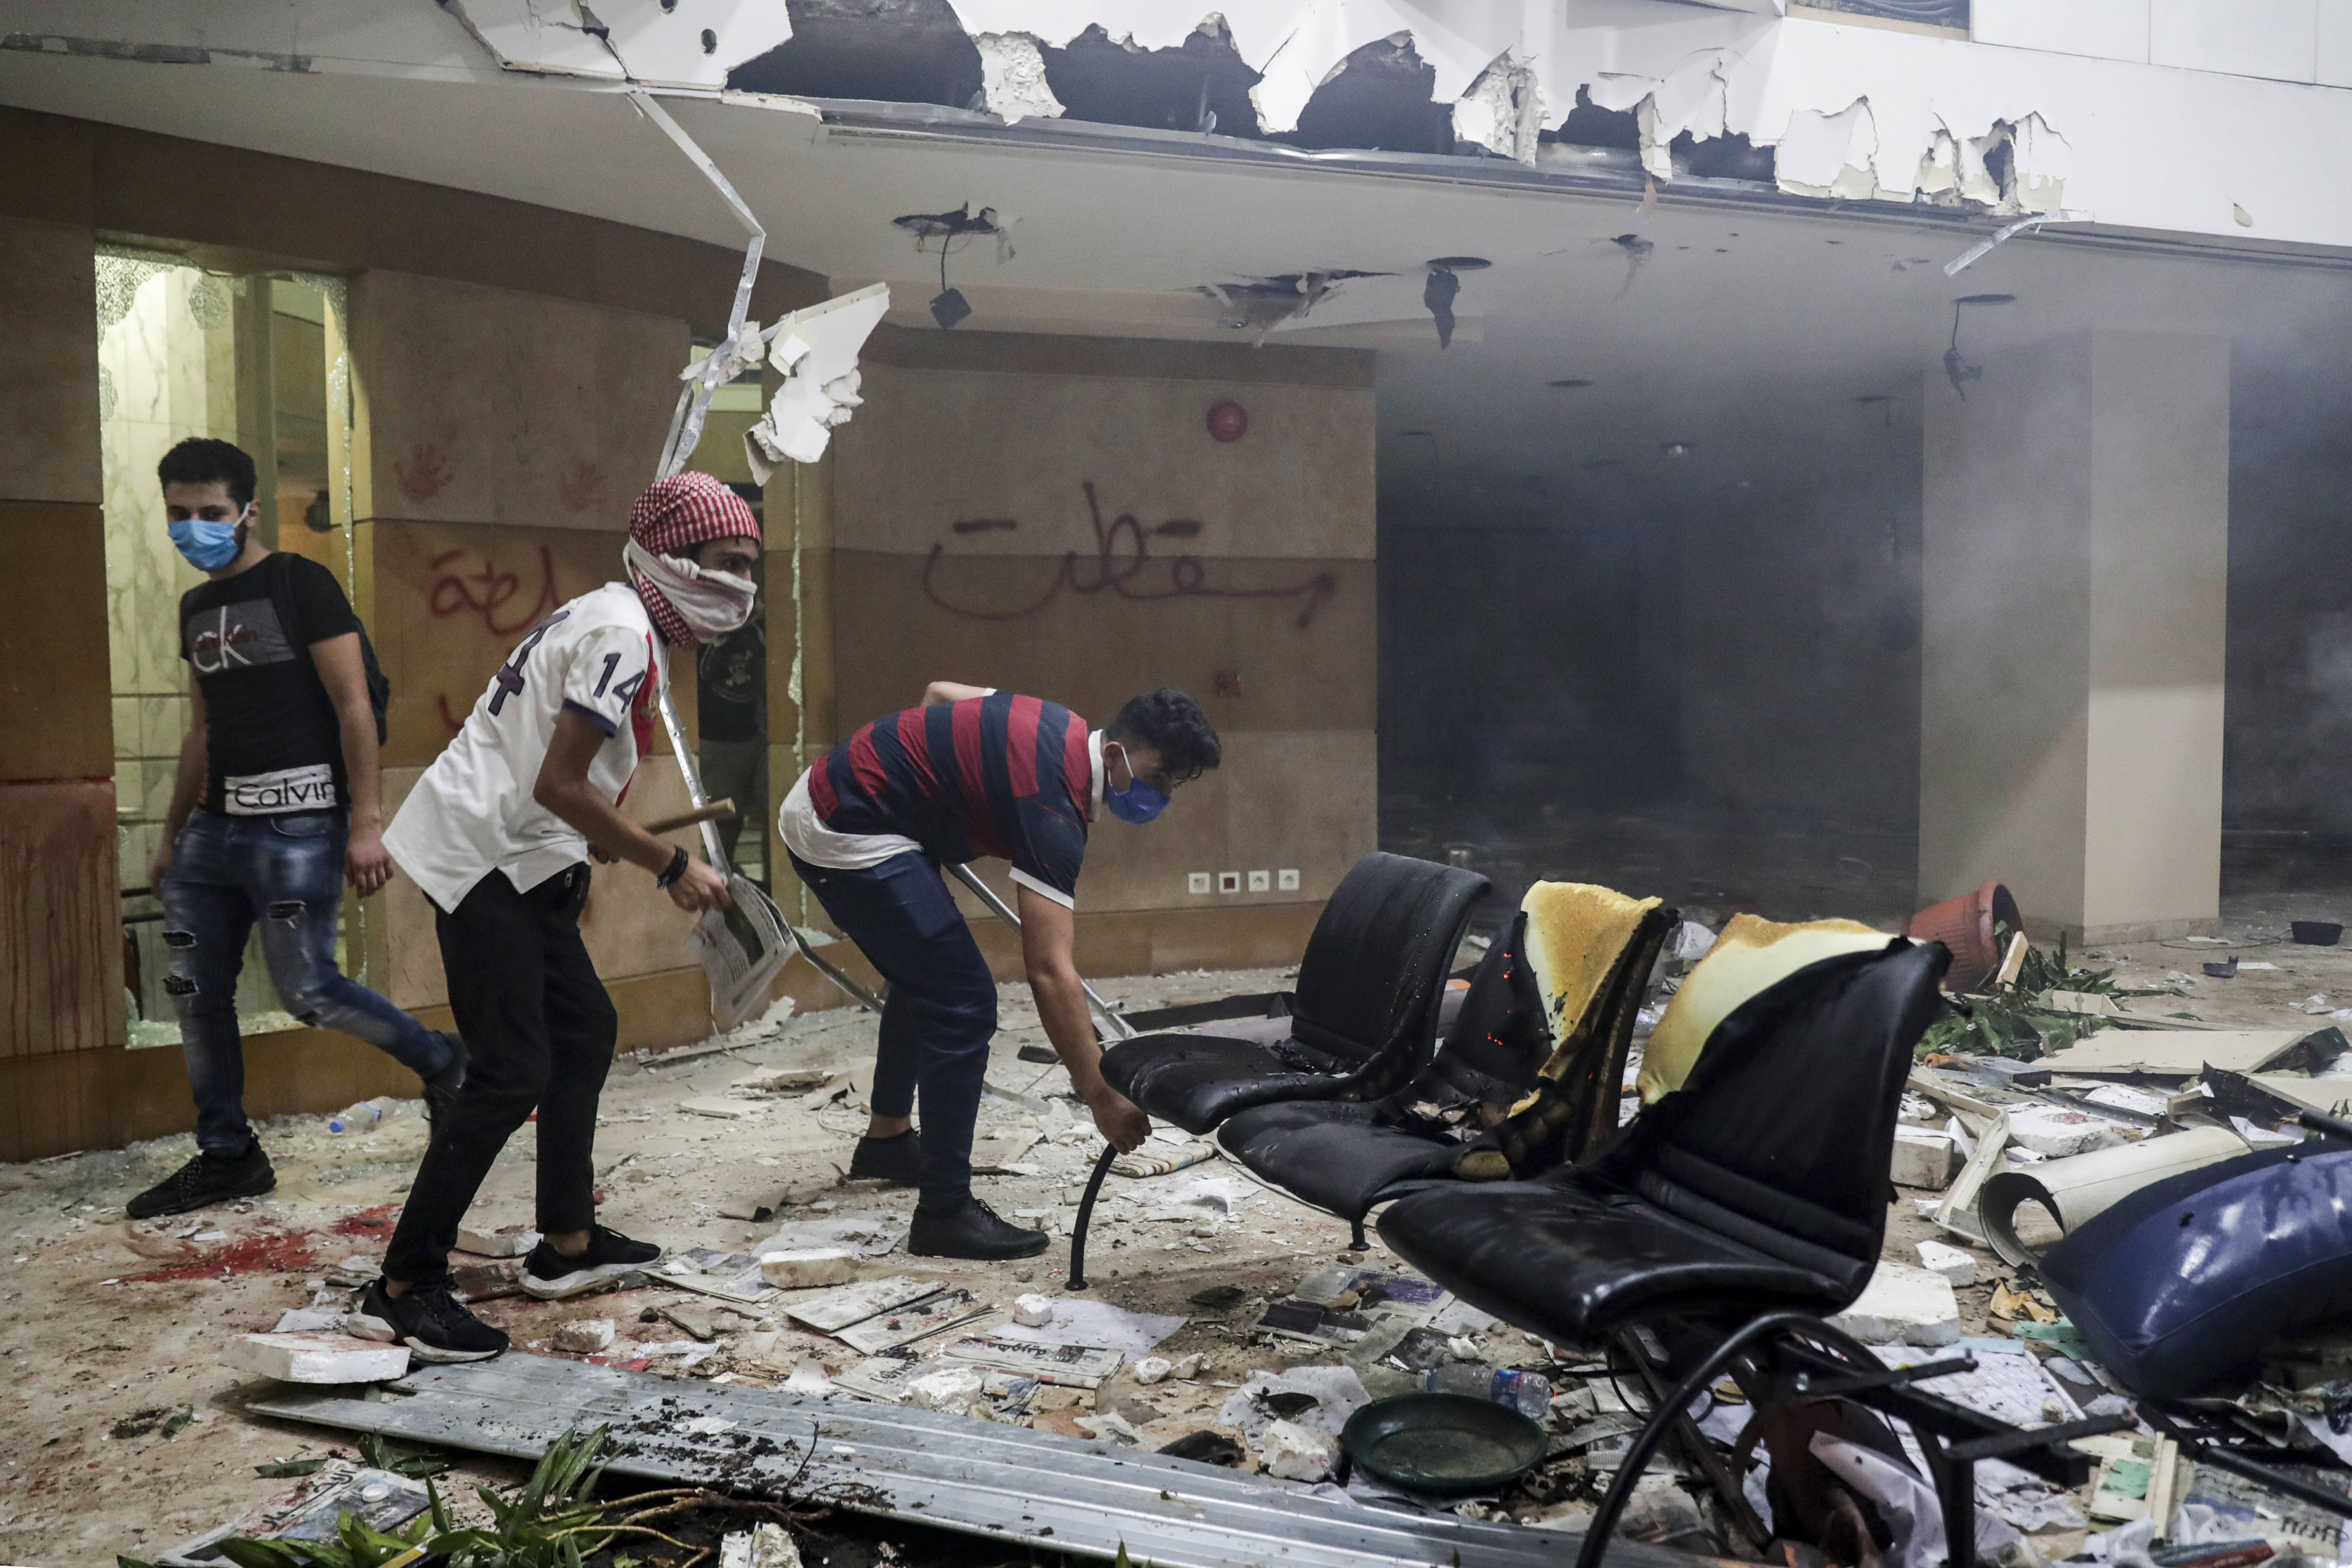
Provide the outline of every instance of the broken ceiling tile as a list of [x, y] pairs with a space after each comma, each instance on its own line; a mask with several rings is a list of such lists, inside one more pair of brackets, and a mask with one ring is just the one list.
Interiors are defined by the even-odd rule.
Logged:
[[793, 30], [785, 7], [761, 0], [703, 0], [690, 11], [656, 0], [448, 0], [448, 5], [507, 69], [637, 82], [648, 86], [711, 89], [723, 88], [729, 69], [789, 40]]
[[982, 91], [986, 109], [1010, 124], [1025, 118], [1058, 118], [1066, 111], [1047, 80], [1045, 64], [1037, 37], [1027, 32], [974, 33], [971, 40], [979, 51], [983, 75]]

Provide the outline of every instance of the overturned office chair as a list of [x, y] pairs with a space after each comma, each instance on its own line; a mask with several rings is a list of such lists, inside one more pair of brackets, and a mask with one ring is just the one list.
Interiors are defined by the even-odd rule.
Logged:
[[1801, 967], [1734, 1007], [1712, 1031], [1685, 1081], [1643, 1112], [1622, 1141], [1589, 1166], [1563, 1168], [1540, 1182], [1442, 1185], [1399, 1199], [1380, 1218], [1380, 1235], [1402, 1258], [1475, 1306], [1554, 1342], [1622, 1348], [1650, 1386], [1654, 1414], [1634, 1441], [1588, 1532], [1579, 1568], [1594, 1568], [1648, 1458], [1670, 1433], [1694, 1455], [1736, 1520], [1753, 1518], [1687, 1411], [1728, 1368], [1759, 1409], [1792, 1398], [1843, 1397], [1909, 1421], [1926, 1454], [1951, 1542], [1973, 1543], [1973, 1463], [1999, 1456], [2071, 1487], [2087, 1477], [2087, 1458], [2063, 1446], [2074, 1437], [2130, 1425], [2125, 1417], [2021, 1432], [1909, 1385], [1974, 1363], [1965, 1357], [1895, 1371], [1821, 1320], [1853, 1303], [1880, 1261], [1895, 1127], [1916, 1041], [1944, 1005], [1937, 986], [1950, 960], [1943, 946], [1882, 940], [1880, 950], [1840, 953]]
[[[1475, 903], [1491, 887], [1486, 878], [1463, 868], [1374, 851], [1352, 866], [1322, 910], [1302, 957], [1289, 1016], [1254, 1032], [1262, 1037], [1195, 1034], [1149, 1036], [1113, 1044], [1101, 1059], [1106, 1081], [1148, 1113], [1199, 1136], [1236, 1111], [1281, 1100], [1370, 1100], [1410, 1082], [1426, 1066], [1433, 1049], [1446, 974]], [[1118, 1151], [1106, 1146], [1085, 1189], [1072, 1237], [1067, 1289], [1086, 1289], [1085, 1245], [1093, 1206]]]
[[[1614, 1132], [1628, 1048], [1652, 969], [1675, 917], [1655, 900], [1635, 900], [1606, 888], [1546, 881], [1530, 888], [1520, 910], [1478, 966], [1437, 1058], [1419, 1079], [1381, 1100], [1363, 1101], [1289, 1100], [1241, 1110], [1218, 1128], [1217, 1140], [1229, 1155], [1301, 1200], [1350, 1221], [1360, 1247], [1363, 1218], [1373, 1207], [1435, 1182], [1527, 1178], [1583, 1157]], [[1484, 1084], [1481, 1096], [1509, 1110], [1499, 1124], [1463, 1135], [1419, 1109], [1465, 1079]]]

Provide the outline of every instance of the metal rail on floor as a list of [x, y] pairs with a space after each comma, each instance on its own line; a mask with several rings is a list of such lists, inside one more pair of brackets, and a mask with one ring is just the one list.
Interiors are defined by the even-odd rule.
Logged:
[[[612, 1426], [614, 1475], [810, 1499], [864, 1513], [910, 1520], [1037, 1548], [1112, 1557], [1121, 1546], [1163, 1568], [1553, 1568], [1572, 1559], [1581, 1542], [1579, 1533], [1368, 1505], [1339, 1493], [1116, 1446], [933, 1412], [691, 1381], [514, 1352], [490, 1363], [425, 1368], [387, 1386], [388, 1398], [354, 1398], [352, 1391], [289, 1389], [247, 1406], [253, 1414], [533, 1461], [563, 1432]], [[1611, 1568], [1690, 1568], [1696, 1558], [1622, 1541], [1608, 1551]]]

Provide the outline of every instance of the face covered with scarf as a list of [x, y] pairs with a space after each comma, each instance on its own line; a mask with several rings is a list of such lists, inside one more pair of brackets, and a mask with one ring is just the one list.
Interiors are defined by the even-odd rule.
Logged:
[[691, 647], [720, 637], [744, 625], [756, 601], [757, 588], [749, 574], [748, 561], [740, 572], [702, 565], [697, 558], [705, 543], [718, 540], [743, 540], [754, 557], [762, 536], [760, 522], [746, 502], [725, 484], [704, 473], [685, 472], [650, 486], [633, 506], [623, 558], [630, 577], [657, 629], [672, 646]]

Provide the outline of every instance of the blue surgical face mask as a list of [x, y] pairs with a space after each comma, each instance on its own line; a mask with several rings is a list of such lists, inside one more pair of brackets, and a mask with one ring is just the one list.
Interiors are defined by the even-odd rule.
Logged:
[[226, 565], [236, 557], [242, 546], [236, 535], [244, 519], [242, 513], [238, 518], [226, 521], [190, 519], [171, 521], [167, 525], [169, 536], [186, 560], [196, 568], [209, 572]]
[[1107, 764], [1105, 801], [1112, 815], [1120, 820], [1135, 825], [1149, 824], [1171, 803], [1169, 795], [1133, 778], [1130, 765], [1130, 786], [1123, 791], [1109, 787]]

